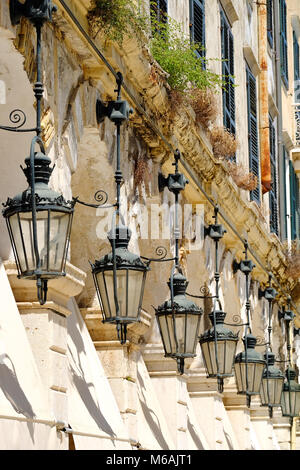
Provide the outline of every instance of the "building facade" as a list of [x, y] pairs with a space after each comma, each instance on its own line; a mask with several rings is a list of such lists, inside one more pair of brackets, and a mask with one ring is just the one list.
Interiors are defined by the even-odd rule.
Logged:
[[[179, 171], [189, 180], [179, 198], [181, 219], [179, 260], [188, 283], [188, 294], [206, 297], [193, 299], [202, 312], [198, 336], [211, 327], [209, 318], [214, 302], [216, 271], [220, 273], [219, 296], [230, 329], [239, 336], [237, 354], [243, 351], [244, 324], [258, 340], [256, 348], [263, 356], [271, 329], [271, 349], [283, 373], [289, 363], [298, 374], [299, 363], [300, 293], [297, 271], [299, 228], [299, 205], [300, 139], [299, 135], [300, 39], [300, 6], [297, 0], [203, 0], [157, 0], [151, 8], [148, 0], [136, 4], [150, 18], [150, 8], [164, 22], [178, 21], [186, 37], [202, 45], [198, 56], [207, 58], [205, 68], [228, 78], [224, 87], [211, 94], [207, 104], [217, 111], [205, 121], [190, 101], [178, 97], [168, 82], [169, 75], [153, 57], [146, 33], [141, 40], [126, 35], [121, 43], [110, 39], [91, 21], [89, 11], [95, 6], [88, 0], [53, 0], [56, 10], [42, 28], [42, 139], [53, 168], [49, 186], [69, 200], [74, 197], [92, 204], [94, 194], [103, 189], [108, 193], [108, 202], [115, 203], [116, 125], [107, 118], [97, 119], [96, 102], [106, 103], [116, 99], [116, 73], [121, 71], [124, 81], [120, 91], [134, 112], [120, 130], [122, 183], [119, 196], [131, 232], [130, 251], [154, 259], [157, 247], [164, 246], [173, 260], [176, 245], [173, 230], [174, 193], [159, 186], [159, 175], [174, 174], [174, 150], [180, 149]], [[128, 326], [127, 341], [121, 345], [114, 324], [104, 323], [90, 265], [110, 250], [107, 237], [113, 211], [75, 204], [66, 275], [49, 281], [46, 304], [38, 302], [35, 280], [20, 279], [4, 218], [0, 222], [1, 243], [0, 402], [0, 449], [191, 450], [284, 450], [300, 448], [297, 417], [282, 416], [280, 405], [273, 408], [272, 417], [258, 394], [252, 396], [248, 407], [245, 394], [238, 394], [235, 376], [225, 378], [223, 391], [218, 388], [217, 379], [208, 377], [198, 339], [194, 357], [185, 360], [184, 373], [180, 374], [173, 357], [166, 357], [154, 310], [171, 296], [168, 284], [173, 262], [153, 262], [147, 276], [140, 319]], [[9, 0], [0, 3], [0, 125], [18, 128], [24, 110], [27, 118], [23, 128], [35, 127], [36, 109], [33, 85], [36, 81], [36, 32], [31, 20], [22, 16], [19, 23], [12, 26]], [[29, 154], [32, 133], [1, 130], [1, 199], [3, 203], [27, 187], [20, 166]], [[219, 220], [226, 230], [218, 246], [219, 266], [215, 267], [215, 242], [204, 229], [214, 223], [217, 207]], [[245, 259], [245, 246], [255, 266], [247, 285], [244, 272], [236, 267]], [[270, 284], [277, 290], [269, 323], [269, 302], [262, 294]], [[286, 322], [284, 313], [290, 308], [295, 316]], [[237, 147], [225, 152], [233, 135]], [[14, 109], [18, 118], [7, 119]]]

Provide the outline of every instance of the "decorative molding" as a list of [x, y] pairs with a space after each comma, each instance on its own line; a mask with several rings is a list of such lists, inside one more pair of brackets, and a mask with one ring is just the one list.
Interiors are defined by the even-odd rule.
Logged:
[[232, 0], [220, 0], [223, 8], [232, 26], [235, 21], [239, 20], [239, 16]]
[[287, 129], [283, 129], [282, 134], [282, 139], [285, 146], [288, 151], [290, 151], [293, 147], [294, 149], [294, 143], [289, 131]]
[[274, 99], [272, 95], [270, 93], [268, 96], [268, 100], [269, 112], [272, 118], [273, 119], [274, 119], [278, 116], [279, 112], [279, 111], [276, 104]]
[[299, 15], [292, 15], [291, 18], [291, 23], [292, 27], [295, 32], [298, 39], [299, 39], [300, 35], [300, 20]]
[[243, 47], [243, 51], [245, 59], [247, 62], [254, 76], [258, 76], [261, 70], [251, 46], [249, 44], [245, 44]]

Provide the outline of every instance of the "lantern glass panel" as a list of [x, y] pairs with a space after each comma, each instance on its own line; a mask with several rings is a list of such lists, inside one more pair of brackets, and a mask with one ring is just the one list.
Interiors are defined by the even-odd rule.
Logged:
[[285, 391], [285, 389], [282, 393], [281, 399], [281, 403], [282, 411], [283, 416], [298, 416], [300, 412], [300, 391]]
[[168, 319], [165, 315], [161, 315], [157, 317], [162, 338], [164, 344], [165, 352], [169, 356], [172, 352], [172, 347], [171, 336], [169, 326]]
[[[141, 300], [143, 292], [144, 271], [125, 269], [117, 269], [116, 273], [117, 283], [117, 294], [119, 309], [119, 317], [124, 318], [128, 317], [133, 318], [137, 318], [139, 314]], [[114, 279], [112, 270], [108, 270], [97, 273], [96, 276], [105, 317], [107, 320], [117, 318], [116, 307], [114, 299]]]
[[195, 345], [198, 336], [199, 324], [199, 315], [175, 313], [174, 316], [172, 314], [166, 315], [159, 315], [158, 320], [164, 344], [166, 354], [189, 354], [194, 355]]
[[261, 400], [262, 405], [276, 405], [280, 406], [282, 389], [284, 380], [284, 377], [280, 378], [264, 378], [262, 379], [260, 392]]
[[248, 392], [252, 394], [259, 394], [262, 377], [263, 372], [265, 365], [264, 363], [250, 362], [247, 363], [247, 367], [248, 371], [247, 375], [248, 377], [248, 387], [246, 381], [246, 362], [239, 362], [234, 365], [235, 369], [235, 373], [237, 386], [239, 393], [246, 393], [247, 388]]
[[[47, 210], [37, 211], [37, 241], [40, 259], [40, 270], [46, 273], [57, 272], [62, 272], [64, 268], [72, 213], [54, 211], [49, 209]], [[9, 222], [12, 238], [15, 248], [21, 273], [26, 274], [36, 269], [36, 263], [33, 239], [32, 212], [19, 212], [14, 214], [9, 218]]]
[[[217, 340], [217, 353], [219, 369], [219, 374], [231, 376], [232, 374], [233, 364], [237, 345], [237, 341], [223, 340]], [[217, 367], [215, 349], [215, 340], [203, 342], [202, 341], [201, 346], [202, 352], [207, 370], [208, 375], [215, 376], [218, 374]]]

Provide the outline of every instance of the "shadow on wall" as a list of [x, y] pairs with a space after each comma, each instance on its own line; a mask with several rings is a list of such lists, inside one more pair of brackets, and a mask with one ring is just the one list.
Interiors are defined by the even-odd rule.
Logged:
[[137, 371], [137, 380], [140, 385], [139, 390], [142, 396], [139, 397], [141, 406], [146, 422], [147, 422], [161, 449], [166, 450], [170, 448], [164, 437], [163, 433], [159, 424], [159, 420], [154, 411], [153, 411], [147, 406], [146, 399], [143, 389], [146, 390], [142, 377], [139, 371]]
[[201, 441], [198, 436], [196, 432], [193, 424], [191, 423], [189, 418], [188, 417], [187, 424], [187, 428], [190, 434], [190, 435], [194, 442], [196, 446], [197, 450], [204, 450], [204, 448]]
[[112, 437], [117, 437], [110, 425], [103, 415], [100, 409], [99, 403], [95, 401], [90, 391], [90, 387], [93, 387], [93, 383], [88, 382], [85, 378], [84, 370], [81, 363], [80, 356], [81, 353], [86, 355], [84, 344], [82, 337], [78, 329], [78, 324], [69, 320], [68, 323], [68, 332], [74, 345], [76, 346], [77, 358], [75, 359], [72, 352], [69, 347], [69, 353], [73, 360], [74, 368], [70, 363], [69, 365], [73, 383], [77, 390], [82, 401], [92, 418], [95, 422], [99, 429]]
[[[33, 420], [36, 416], [33, 410], [31, 405], [23, 391], [18, 380], [14, 365], [10, 358], [7, 354], [0, 354], [0, 375], [1, 379], [0, 384], [0, 388], [7, 400], [9, 401], [16, 413], [24, 415], [27, 419]], [[34, 441], [34, 422], [27, 422], [28, 429], [33, 443]], [[9, 361], [11, 368], [4, 362]]]

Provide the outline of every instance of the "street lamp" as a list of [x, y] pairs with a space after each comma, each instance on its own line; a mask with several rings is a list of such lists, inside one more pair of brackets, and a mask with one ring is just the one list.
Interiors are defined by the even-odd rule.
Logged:
[[281, 403], [282, 415], [291, 418], [298, 417], [300, 412], [300, 385], [296, 381], [296, 372], [289, 366], [286, 371], [286, 381], [284, 382], [282, 394], [281, 399]]
[[226, 315], [222, 308], [219, 297], [219, 282], [220, 276], [219, 272], [218, 247], [218, 243], [226, 231], [222, 225], [218, 224], [217, 218], [218, 214], [218, 208], [215, 208], [215, 224], [210, 225], [207, 230], [207, 234], [215, 241], [215, 283], [216, 285], [213, 310], [209, 315], [210, 320], [212, 324], [212, 328], [205, 331], [199, 338], [202, 353], [208, 377], [213, 378], [217, 377], [219, 393], [223, 393], [223, 388], [224, 378], [229, 377], [233, 375], [233, 365], [238, 339], [238, 334], [236, 334], [224, 326], [224, 322]]
[[286, 380], [283, 385], [283, 389], [281, 399], [281, 408], [283, 416], [290, 417], [293, 422], [293, 418], [294, 418], [299, 416], [300, 408], [300, 385], [296, 381], [296, 374], [295, 370], [291, 367], [291, 343], [290, 338], [291, 328], [290, 326], [295, 316], [295, 314], [290, 310], [291, 299], [292, 298], [288, 297], [288, 309], [283, 308], [283, 312], [279, 312], [279, 317], [283, 319], [285, 324], [286, 336], [288, 359], [289, 364], [286, 373]]
[[264, 370], [261, 384], [260, 393], [261, 402], [262, 406], [268, 406], [270, 411], [270, 417], [272, 417], [272, 408], [281, 406], [281, 396], [283, 388], [284, 375], [279, 368], [275, 367], [275, 356], [272, 352], [268, 351], [264, 356], [267, 365]]
[[194, 302], [186, 298], [186, 291], [188, 283], [184, 275], [180, 272], [172, 273], [168, 284], [171, 294], [171, 299], [165, 302], [156, 309], [156, 316], [165, 352], [165, 357], [171, 357], [177, 361], [178, 366], [178, 370], [182, 375], [184, 371], [184, 359], [195, 357], [196, 344], [199, 332], [200, 318], [203, 312]]
[[251, 395], [256, 395], [260, 393], [260, 389], [262, 377], [265, 365], [265, 361], [260, 353], [254, 349], [257, 341], [255, 337], [251, 334], [247, 334], [243, 339], [244, 346], [244, 350], [236, 356], [234, 365], [236, 382], [238, 391], [238, 394], [245, 394], [247, 397], [249, 407], [250, 405], [250, 399]]
[[195, 356], [196, 344], [199, 331], [200, 319], [203, 312], [194, 302], [186, 299], [186, 291], [188, 283], [182, 272], [179, 262], [179, 237], [180, 233], [178, 225], [178, 199], [180, 193], [188, 182], [182, 174], [178, 170], [178, 163], [180, 159], [180, 152], [176, 151], [174, 155], [175, 159], [175, 174], [169, 174], [167, 178], [160, 177], [159, 181], [161, 190], [166, 186], [175, 196], [175, 216], [174, 225], [175, 251], [174, 264], [168, 284], [170, 291], [170, 299], [155, 309], [156, 317], [158, 324], [166, 357], [170, 357], [176, 360], [179, 374], [183, 374], [184, 370], [184, 360]]
[[[41, 134], [41, 102], [43, 95], [42, 70], [41, 63], [41, 31], [44, 23], [51, 20], [52, 11], [56, 9], [52, 4], [51, 0], [43, 0], [39, 2], [31, 0], [21, 3], [17, 0], [10, 0], [10, 6], [11, 20], [13, 25], [17, 24], [23, 15], [34, 24], [37, 39], [36, 54], [36, 62], [37, 78], [33, 88], [36, 100], [36, 128], [30, 129], [21, 129], [26, 121], [26, 117], [22, 110], [14, 110], [10, 115], [10, 120], [18, 125], [12, 127], [0, 125], [0, 129], [17, 132], [36, 132], [36, 136], [32, 139], [29, 157], [25, 159], [26, 167], [23, 171], [27, 179], [29, 186], [26, 190], [13, 198], [8, 198], [4, 206], [3, 216], [5, 217], [18, 272], [18, 278], [33, 279], [37, 281], [37, 293], [40, 303], [45, 304], [47, 297], [47, 284], [49, 279], [65, 275], [65, 270], [75, 201], [66, 201], [62, 195], [52, 190], [48, 186], [49, 178], [54, 168], [50, 168], [51, 159], [46, 156]], [[34, 151], [37, 144], [40, 151]]]
[[265, 361], [260, 353], [255, 350], [255, 347], [257, 340], [252, 334], [248, 332], [250, 325], [250, 312], [249, 289], [249, 277], [252, 271], [255, 266], [252, 261], [248, 257], [248, 243], [245, 239], [244, 246], [245, 249], [244, 253], [246, 258], [239, 263], [234, 262], [234, 270], [240, 269], [245, 275], [246, 283], [246, 311], [247, 321], [245, 325], [245, 331], [243, 340], [244, 346], [244, 351], [240, 352], [235, 358], [234, 367], [237, 388], [238, 390], [238, 394], [245, 394], [247, 398], [247, 406], [250, 407], [251, 400], [251, 396], [260, 393], [260, 388], [263, 372], [265, 365]]
[[266, 350], [264, 356], [266, 362], [266, 366], [263, 373], [260, 391], [261, 405], [264, 406], [268, 406], [270, 419], [273, 415], [273, 408], [280, 406], [281, 396], [284, 379], [284, 375], [279, 368], [275, 367], [275, 356], [272, 352], [271, 347], [272, 317], [272, 304], [278, 293], [272, 286], [272, 274], [269, 272], [269, 284], [263, 292], [260, 288], [259, 291], [259, 298], [264, 297], [268, 302], [268, 340], [266, 344]]
[[118, 336], [122, 345], [126, 342], [128, 324], [139, 320], [144, 291], [146, 276], [150, 263], [144, 263], [138, 255], [131, 253], [128, 249], [131, 233], [130, 229], [126, 227], [120, 209], [120, 189], [122, 181], [120, 146], [120, 129], [122, 124], [129, 119], [129, 115], [132, 111], [126, 101], [121, 99], [121, 87], [124, 80], [120, 71], [117, 75], [117, 101], [110, 101], [106, 107], [101, 101], [97, 102], [97, 120], [101, 123], [106, 116], [116, 125], [117, 133], [117, 153], [115, 179], [116, 185], [116, 201], [112, 222], [112, 228], [108, 235], [111, 246], [111, 251], [100, 259], [91, 264], [94, 282], [100, 305], [102, 307], [103, 323], [111, 323], [116, 324]]

